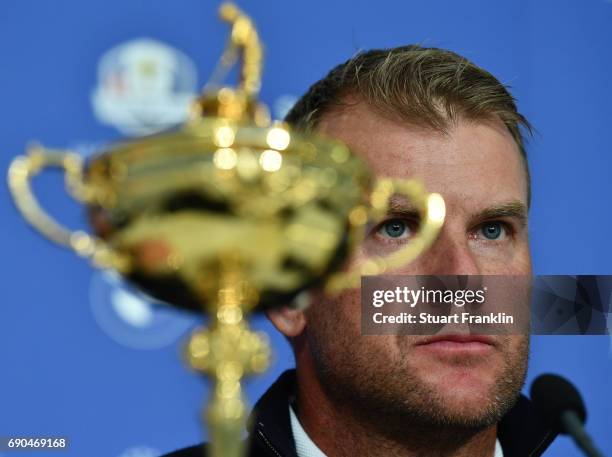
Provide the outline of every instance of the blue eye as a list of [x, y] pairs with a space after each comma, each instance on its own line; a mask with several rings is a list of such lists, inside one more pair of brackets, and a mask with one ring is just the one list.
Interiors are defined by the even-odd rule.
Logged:
[[407, 237], [409, 229], [407, 224], [404, 220], [400, 219], [391, 219], [384, 223], [380, 228], [379, 233], [395, 239]]
[[498, 222], [490, 222], [483, 225], [481, 229], [483, 236], [488, 239], [492, 240], [496, 240], [502, 236], [503, 230], [502, 224]]

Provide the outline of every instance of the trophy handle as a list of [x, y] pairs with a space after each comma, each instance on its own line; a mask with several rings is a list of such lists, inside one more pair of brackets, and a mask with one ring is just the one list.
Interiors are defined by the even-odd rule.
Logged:
[[90, 258], [94, 265], [103, 268], [114, 268], [120, 271], [125, 270], [126, 266], [125, 260], [109, 248], [103, 240], [79, 230], [72, 231], [58, 223], [42, 209], [31, 187], [31, 179], [46, 168], [61, 168], [64, 172], [66, 185], [69, 192], [77, 201], [86, 202], [91, 201], [92, 190], [85, 185], [82, 174], [83, 162], [79, 155], [71, 152], [46, 149], [40, 146], [34, 146], [29, 149], [27, 155], [18, 156], [11, 162], [8, 172], [8, 185], [16, 207], [27, 222], [48, 239], [75, 252], [80, 256]]
[[336, 293], [345, 289], [359, 287], [361, 276], [380, 275], [411, 262], [434, 242], [444, 222], [446, 210], [444, 201], [441, 195], [437, 193], [428, 193], [420, 182], [413, 180], [408, 180], [392, 178], [379, 178], [370, 197], [371, 208], [367, 217], [362, 217], [357, 225], [362, 225], [368, 220], [376, 220], [382, 218], [387, 213], [391, 196], [396, 195], [406, 196], [421, 216], [422, 221], [418, 231], [411, 238], [406, 246], [386, 256], [377, 256], [348, 271], [333, 274], [326, 283], [326, 292]]

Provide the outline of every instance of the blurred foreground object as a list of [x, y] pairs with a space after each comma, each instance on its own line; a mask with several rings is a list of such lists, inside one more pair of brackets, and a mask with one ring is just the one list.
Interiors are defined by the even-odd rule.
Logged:
[[[114, 269], [145, 292], [174, 306], [207, 312], [211, 319], [209, 328], [196, 330], [186, 345], [186, 358], [192, 368], [213, 378], [214, 390], [206, 413], [211, 441], [210, 454], [216, 457], [237, 457], [243, 454], [242, 436], [247, 408], [243, 400], [241, 382], [244, 375], [263, 372], [269, 363], [270, 349], [266, 335], [251, 331], [245, 316], [250, 311], [290, 304], [299, 293], [313, 286], [325, 287], [330, 294], [358, 285], [361, 274], [378, 275], [411, 261], [434, 241], [444, 221], [445, 207], [440, 194], [428, 194], [418, 182], [384, 178], [375, 180], [363, 162], [340, 143], [291, 131], [285, 124], [270, 122], [267, 108], [257, 101], [262, 69], [262, 47], [252, 21], [231, 3], [220, 6], [221, 17], [231, 25], [230, 39], [219, 66], [222, 73], [240, 61], [240, 80], [237, 88], [206, 86], [201, 96], [192, 104], [189, 121], [173, 130], [116, 145], [83, 164], [78, 154], [35, 146], [11, 163], [8, 180], [15, 203], [25, 219], [46, 237], [90, 259], [96, 267]], [[409, 199], [421, 216], [420, 228], [408, 244], [387, 256], [370, 258], [353, 271], [337, 272], [363, 236], [365, 225], [384, 217], [393, 194]], [[63, 168], [69, 193], [86, 206], [94, 235], [70, 231], [55, 222], [39, 206], [30, 188], [30, 179], [49, 166]]]

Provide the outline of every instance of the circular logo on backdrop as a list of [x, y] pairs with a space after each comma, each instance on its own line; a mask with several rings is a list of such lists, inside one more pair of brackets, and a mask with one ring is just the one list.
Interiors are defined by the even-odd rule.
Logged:
[[191, 59], [181, 52], [163, 43], [150, 39], [137, 39], [114, 47], [101, 57], [98, 67], [98, 83], [92, 95], [92, 103], [95, 115], [101, 122], [114, 126], [124, 134], [133, 136], [149, 134], [165, 129], [186, 119], [189, 104], [196, 94], [197, 88], [197, 75], [196, 68]]
[[173, 344], [198, 322], [198, 316], [174, 308], [164, 303], [158, 302], [136, 290], [128, 284], [118, 275], [110, 271], [98, 271], [93, 274], [90, 286], [90, 302], [95, 320], [104, 333], [116, 342], [122, 345], [133, 349], [150, 350], [159, 349]]

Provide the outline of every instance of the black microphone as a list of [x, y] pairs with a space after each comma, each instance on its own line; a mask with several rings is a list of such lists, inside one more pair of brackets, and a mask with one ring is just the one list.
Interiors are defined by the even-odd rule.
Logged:
[[543, 374], [532, 383], [530, 391], [532, 400], [536, 408], [541, 415], [551, 421], [554, 426], [563, 434], [569, 434], [574, 440], [577, 446], [589, 457], [603, 457], [602, 453], [596, 448], [592, 440], [583, 427], [586, 420], [586, 409], [583, 401], [578, 391], [569, 381], [562, 377], [554, 374]]

